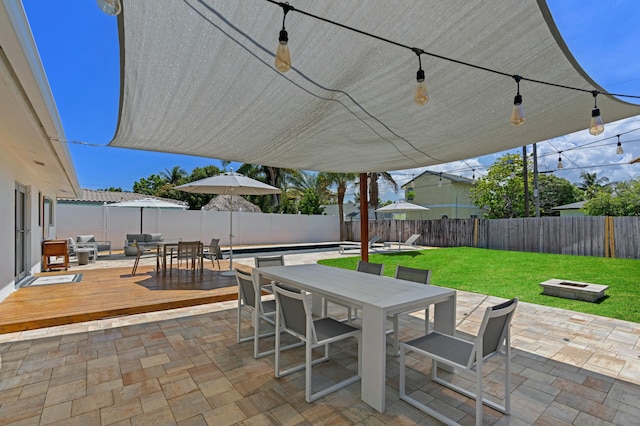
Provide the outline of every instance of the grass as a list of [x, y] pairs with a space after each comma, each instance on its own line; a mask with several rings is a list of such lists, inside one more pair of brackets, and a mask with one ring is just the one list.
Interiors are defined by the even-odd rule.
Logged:
[[[370, 252], [369, 261], [384, 264], [385, 275], [393, 276], [397, 265], [433, 270], [431, 284], [455, 289], [506, 298], [518, 297], [521, 301], [640, 323], [640, 260], [503, 251], [462, 247], [378, 254]], [[595, 303], [543, 295], [539, 282], [554, 278], [608, 285], [607, 296]], [[318, 261], [322, 264], [355, 270], [359, 257], [345, 257]]]

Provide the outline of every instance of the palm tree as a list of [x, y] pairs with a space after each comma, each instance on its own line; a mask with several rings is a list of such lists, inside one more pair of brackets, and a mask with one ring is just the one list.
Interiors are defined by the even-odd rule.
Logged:
[[160, 172], [160, 176], [164, 178], [169, 185], [174, 186], [181, 184], [183, 180], [187, 175], [186, 171], [180, 166], [175, 166], [171, 169], [167, 169], [166, 168], [164, 172]]
[[[369, 172], [368, 175], [369, 197], [368, 205], [375, 211], [378, 207], [380, 202], [379, 198], [379, 194], [378, 179], [383, 178], [397, 193], [399, 187], [391, 175], [387, 172]], [[374, 213], [376, 218], [377, 218], [377, 213]]]
[[598, 178], [596, 173], [581, 172], [580, 177], [583, 181], [575, 185], [584, 192], [586, 199], [591, 199], [595, 197], [601, 188], [608, 185], [609, 179], [605, 177]]
[[344, 221], [344, 200], [348, 184], [356, 180], [358, 175], [354, 173], [320, 173], [320, 178], [324, 183], [327, 188], [335, 184], [337, 188], [337, 202], [339, 211], [340, 229], [340, 240], [343, 241], [346, 239], [346, 233]]

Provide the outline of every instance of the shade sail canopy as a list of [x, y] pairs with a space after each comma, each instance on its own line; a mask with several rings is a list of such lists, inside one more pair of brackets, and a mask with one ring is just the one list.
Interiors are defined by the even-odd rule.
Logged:
[[175, 187], [175, 189], [187, 192], [195, 193], [212, 194], [232, 195], [236, 194], [241, 195], [258, 195], [277, 194], [281, 192], [279, 189], [267, 184], [248, 177], [238, 173], [229, 172], [206, 178]]
[[413, 211], [426, 211], [431, 209], [411, 203], [403, 201], [398, 201], [380, 208], [375, 211], [379, 212], [394, 213], [399, 213]]
[[[389, 171], [432, 165], [501, 151], [587, 129], [594, 104], [592, 94], [526, 81], [520, 83], [527, 120], [517, 129], [508, 122], [517, 88], [512, 75], [588, 90], [603, 90], [580, 69], [562, 42], [544, 0], [486, 0], [481, 2], [426, 0], [403, 1], [371, 0], [366, 2], [298, 0], [290, 3], [297, 8], [424, 51], [507, 73], [503, 76], [430, 56], [421, 56], [431, 100], [423, 107], [412, 102], [419, 62], [412, 51], [292, 11], [286, 17], [293, 67], [284, 75], [274, 68], [274, 55], [283, 16], [282, 8], [264, 0], [213, 0], [155, 1], [125, 0], [119, 18], [122, 69], [120, 117], [112, 146], [195, 155], [276, 167], [339, 172]], [[640, 107], [601, 94], [597, 99], [605, 123], [640, 114]]]

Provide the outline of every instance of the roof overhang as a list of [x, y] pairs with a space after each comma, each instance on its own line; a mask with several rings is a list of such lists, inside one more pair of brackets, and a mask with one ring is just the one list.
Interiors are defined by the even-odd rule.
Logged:
[[4, 162], [13, 166], [17, 172], [17, 178], [32, 181], [37, 181], [39, 186], [58, 196], [76, 196], [80, 189], [57, 110], [30, 28], [20, 1], [2, 1], [0, 5], [0, 144]]
[[[508, 123], [516, 88], [513, 78], [422, 55], [422, 63], [430, 93], [430, 102], [421, 108], [412, 101], [418, 62], [413, 52], [291, 11], [285, 20], [294, 67], [284, 75], [274, 69], [274, 54], [283, 16], [281, 8], [264, 0], [165, 1], [160, 8], [155, 1], [125, 0], [119, 18], [122, 72], [120, 118], [112, 146], [186, 154], [269, 166], [337, 172], [391, 171], [432, 165], [498, 152], [578, 131], [587, 128], [594, 102], [591, 94], [525, 81], [520, 84], [528, 120], [517, 128]], [[365, 2], [298, 0], [292, 6], [346, 25], [449, 58], [564, 86], [603, 91], [579, 67], [560, 38], [544, 0], [487, 0], [483, 2], [423, 0], [406, 1], [370, 0]], [[597, 100], [604, 119], [609, 122], [640, 114], [640, 107], [601, 94]]]

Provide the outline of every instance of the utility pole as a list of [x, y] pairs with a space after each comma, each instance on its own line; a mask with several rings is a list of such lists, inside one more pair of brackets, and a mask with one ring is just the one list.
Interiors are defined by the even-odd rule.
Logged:
[[527, 154], [526, 145], [522, 147], [523, 163], [523, 168], [524, 190], [524, 217], [529, 217], [529, 208], [528, 185], [528, 173]]
[[540, 203], [538, 183], [538, 175], [537, 152], [537, 145], [535, 142], [532, 146], [533, 148], [532, 152], [533, 156], [533, 162], [534, 184], [534, 198], [536, 217], [540, 217]]

